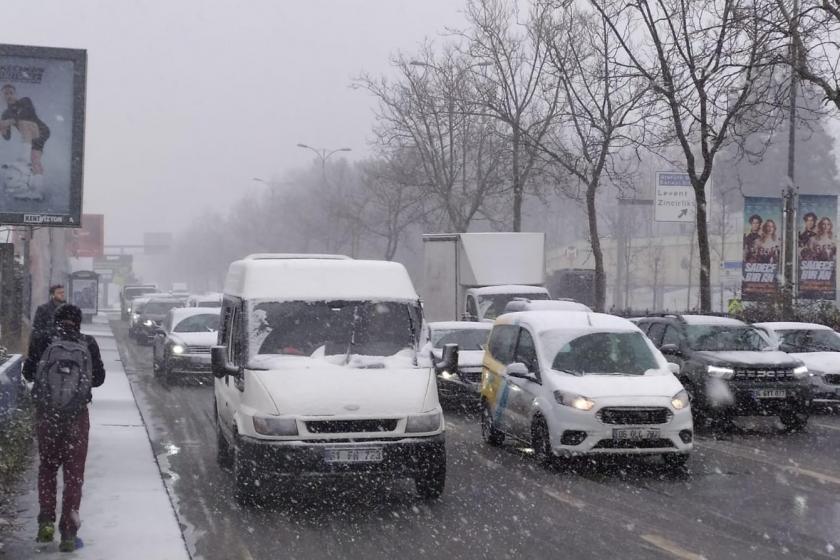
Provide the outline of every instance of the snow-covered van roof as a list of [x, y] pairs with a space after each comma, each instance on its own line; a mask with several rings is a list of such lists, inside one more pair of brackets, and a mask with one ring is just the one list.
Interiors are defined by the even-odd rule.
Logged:
[[569, 311], [592, 312], [591, 308], [579, 302], [567, 300], [530, 300], [522, 298], [517, 298], [512, 301], [507, 303], [504, 310], [504, 313], [522, 311], [536, 311], [540, 310], [549, 311]]
[[524, 311], [504, 314], [496, 320], [496, 324], [526, 324], [532, 327], [535, 331], [540, 332], [551, 330], [573, 330], [602, 329], [612, 331], [626, 331], [641, 332], [635, 324], [623, 318], [612, 315], [600, 313], [590, 313], [578, 311], [571, 311], [560, 313], [553, 311]]
[[419, 299], [406, 269], [399, 263], [383, 261], [327, 258], [323, 259], [308, 256], [304, 258], [289, 258], [243, 259], [230, 265], [225, 283], [224, 294], [247, 299], [273, 299], [279, 301], [315, 301], [327, 299], [401, 301], [415, 301]]
[[547, 294], [548, 290], [544, 287], [540, 286], [524, 285], [497, 285], [493, 286], [488, 286], [480, 288], [474, 288], [469, 290], [470, 292], [480, 296], [481, 295], [498, 294]]
[[245, 257], [246, 260], [259, 260], [282, 259], [322, 259], [345, 260], [352, 259], [349, 256], [336, 254], [324, 254], [306, 253], [302, 254], [298, 253], [255, 253]]
[[829, 327], [821, 324], [800, 322], [764, 322], [760, 323], [755, 323], [754, 326], [767, 329], [773, 331], [802, 330], [827, 330], [829, 331], [834, 330]]
[[488, 322], [462, 321], [442, 321], [438, 322], [432, 322], [428, 323], [429, 327], [434, 330], [440, 329], [445, 330], [490, 330], [492, 327], [492, 323]]

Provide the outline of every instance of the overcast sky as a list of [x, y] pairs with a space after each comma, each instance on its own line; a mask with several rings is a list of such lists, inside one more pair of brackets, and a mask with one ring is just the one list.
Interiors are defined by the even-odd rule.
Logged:
[[349, 84], [360, 72], [387, 73], [389, 56], [397, 50], [411, 50], [427, 37], [433, 37], [446, 27], [463, 25], [461, 0], [181, 0], [173, 1], [91, 0], [3, 0], [3, 43], [87, 49], [88, 65], [84, 212], [106, 214], [106, 244], [140, 243], [144, 231], [178, 231], [180, 223], [212, 206], [223, 208], [243, 193], [265, 187], [251, 178], [271, 178], [290, 168], [309, 164], [313, 155], [295, 146], [300, 142], [319, 147], [352, 147], [354, 159], [365, 155], [372, 122], [372, 99], [366, 92], [350, 90]]

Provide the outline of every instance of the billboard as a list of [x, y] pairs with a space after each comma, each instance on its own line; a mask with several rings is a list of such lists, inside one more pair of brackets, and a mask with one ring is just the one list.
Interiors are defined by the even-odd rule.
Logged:
[[[659, 222], [671, 222], [694, 223], [696, 219], [696, 201], [694, 189], [688, 173], [672, 172], [657, 172], [655, 180], [654, 211], [654, 221]], [[708, 180], [705, 186], [705, 195], [708, 202], [711, 189], [711, 180]]]
[[797, 230], [799, 285], [799, 297], [803, 299], [832, 300], [836, 299], [836, 257], [837, 249], [833, 231], [833, 223], [837, 218], [837, 196], [813, 195], [800, 195]]
[[104, 215], [100, 214], [84, 214], [82, 217], [81, 228], [74, 230], [71, 238], [68, 243], [68, 253], [74, 257], [101, 257], [104, 252]]
[[781, 198], [745, 197], [744, 210], [744, 227], [742, 281], [742, 299], [746, 301], [770, 301], [778, 294], [782, 244], [782, 202]]
[[78, 227], [81, 220], [85, 105], [86, 51], [0, 44], [0, 224]]

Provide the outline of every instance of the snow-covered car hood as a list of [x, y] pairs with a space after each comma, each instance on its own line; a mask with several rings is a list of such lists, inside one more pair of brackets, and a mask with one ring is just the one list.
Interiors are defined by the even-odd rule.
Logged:
[[[469, 351], [459, 351], [458, 365], [461, 367], [470, 367], [473, 368], [483, 366], [484, 350], [471, 350]], [[442, 357], [442, 349], [434, 349], [433, 353], [439, 361]]]
[[429, 411], [431, 401], [427, 394], [435, 388], [434, 377], [428, 368], [409, 367], [357, 368], [331, 364], [321, 359], [305, 357], [280, 357], [264, 363], [271, 368], [264, 370], [249, 370], [272, 398], [279, 413], [306, 416], [398, 416]]
[[799, 365], [798, 360], [790, 355], [779, 351], [696, 351], [693, 356], [701, 358], [705, 362], [711, 364], [717, 364], [731, 366], [756, 367], [777, 367], [781, 366], [790, 367], [795, 367]]
[[840, 373], [840, 352], [813, 352], [809, 353], [790, 353], [791, 356], [803, 362], [809, 370], [824, 373]]
[[174, 341], [188, 346], [212, 346], [217, 344], [218, 336], [217, 332], [211, 332], [187, 332], [171, 333], [170, 338]]
[[682, 385], [670, 371], [656, 370], [650, 370], [646, 375], [594, 375], [590, 374], [578, 376], [556, 372], [552, 370], [549, 374], [550, 384], [554, 389], [577, 394], [590, 398], [619, 397], [671, 397], [683, 389]]

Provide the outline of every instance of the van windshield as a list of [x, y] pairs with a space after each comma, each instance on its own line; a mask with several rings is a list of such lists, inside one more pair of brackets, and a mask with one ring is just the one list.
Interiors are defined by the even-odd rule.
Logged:
[[546, 358], [550, 361], [552, 369], [577, 375], [597, 374], [606, 375], [644, 375], [648, 370], [661, 368], [641, 333], [635, 332], [591, 332], [578, 336], [565, 330], [545, 331], [541, 336]]
[[392, 356], [407, 348], [415, 349], [419, 324], [419, 309], [407, 303], [391, 302], [349, 301], [339, 301], [291, 302], [269, 302], [253, 303], [250, 315], [250, 353], [252, 358], [261, 355], [333, 356], [337, 355]]

